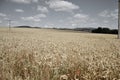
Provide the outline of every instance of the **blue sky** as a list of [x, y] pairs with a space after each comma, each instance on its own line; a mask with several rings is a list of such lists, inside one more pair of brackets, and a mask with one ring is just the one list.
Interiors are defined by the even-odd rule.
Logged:
[[40, 27], [55, 27], [66, 28], [91, 27], [102, 27], [117, 28], [118, 8], [117, 9], [118, 1], [119, 0], [1, 0], [0, 3], [0, 26], [8, 26], [8, 24], [7, 20], [11, 19], [12, 21], [12, 26], [23, 25], [35, 26]]

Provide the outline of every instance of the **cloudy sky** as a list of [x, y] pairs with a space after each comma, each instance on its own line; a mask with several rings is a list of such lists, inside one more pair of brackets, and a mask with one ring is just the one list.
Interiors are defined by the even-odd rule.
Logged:
[[8, 21], [6, 20], [12, 20], [12, 26], [23, 25], [35, 26], [42, 27], [57, 27], [66, 28], [85, 27], [97, 27], [101, 26], [102, 27], [117, 28], [117, 15], [118, 10], [117, 5], [118, 5], [117, 1], [119, 0], [0, 0], [0, 26], [8, 26]]

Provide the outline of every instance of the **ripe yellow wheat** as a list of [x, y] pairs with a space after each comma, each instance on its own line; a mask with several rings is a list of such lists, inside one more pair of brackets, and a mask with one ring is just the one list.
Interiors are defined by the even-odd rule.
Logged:
[[10, 32], [7, 28], [1, 28], [0, 31], [0, 80], [60, 80], [60, 76], [63, 75], [67, 75], [69, 74], [70, 79], [74, 79], [75, 71], [79, 69], [80, 70], [79, 79], [82, 80], [120, 80], [120, 40], [116, 39], [117, 35], [100, 34], [84, 33], [68, 31], [63, 31], [48, 29], [28, 29], [12, 28]]

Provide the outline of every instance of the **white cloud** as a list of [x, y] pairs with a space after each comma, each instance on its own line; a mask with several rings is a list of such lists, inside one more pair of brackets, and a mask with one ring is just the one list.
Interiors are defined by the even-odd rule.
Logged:
[[78, 13], [79, 14], [75, 14], [73, 17], [75, 18], [71, 20], [74, 20], [72, 21], [74, 25], [74, 23], [80, 24], [78, 23], [86, 23], [89, 19], [89, 15]]
[[19, 3], [30, 4], [32, 2], [37, 3], [39, 1], [37, 0], [11, 0], [12, 2]]
[[32, 17], [24, 17], [20, 18], [26, 21], [33, 21], [38, 22], [42, 20], [38, 18], [37, 18], [30, 16]]
[[109, 11], [105, 10], [99, 13], [98, 15], [105, 18], [110, 18], [117, 19], [118, 17], [118, 9], [113, 10], [115, 11]]
[[110, 15], [112, 15], [110, 16], [114, 18], [112, 19], [117, 19], [118, 17], [118, 9], [114, 9], [116, 10], [112, 11]]
[[89, 27], [89, 24], [87, 23], [92, 23], [93, 22], [93, 18], [92, 20], [91, 17], [89, 15], [82, 13], [76, 13], [78, 14], [74, 14], [73, 17], [69, 17], [67, 21], [68, 25], [74, 28], [77, 27]]
[[75, 13], [74, 17], [80, 19], [88, 19], [90, 17], [88, 15], [84, 14], [78, 14], [80, 13], [76, 14]]
[[1, 24], [3, 22], [1, 21], [0, 21]]
[[29, 4], [31, 1], [32, 0], [11, 0], [12, 2], [21, 3]]
[[65, 22], [63, 20], [59, 20], [59, 22]]
[[44, 26], [44, 28], [52, 28], [56, 27], [55, 24], [51, 23], [46, 23]]
[[110, 22], [107, 20], [102, 21], [105, 23], [106, 23]]
[[5, 17], [4, 16], [4, 20], [9, 20], [9, 18]]
[[37, 0], [33, 0], [33, 2], [37, 3], [39, 1]]
[[24, 10], [20, 9], [15, 9], [16, 12], [24, 12]]
[[2, 17], [6, 17], [6, 14], [2, 13], [0, 13], [1, 18]]
[[38, 14], [38, 15], [26, 17], [21, 17], [22, 20], [29, 21], [33, 21], [37, 22], [41, 21], [41, 18], [45, 18], [47, 16], [44, 14]]
[[73, 26], [71, 27], [76, 27], [78, 25], [74, 23], [70, 24]]
[[49, 6], [50, 8], [55, 10], [56, 11], [71, 11], [75, 9], [79, 9], [79, 6], [76, 5], [71, 2], [62, 0], [49, 0], [51, 1], [46, 2]]
[[19, 24], [19, 22], [17, 21], [11, 21], [12, 25], [14, 26]]
[[47, 13], [48, 11], [49, 10], [45, 7], [43, 6], [37, 6], [37, 10], [43, 12], [43, 13]]
[[36, 18], [45, 18], [47, 16], [44, 14], [39, 14], [34, 16]]
[[108, 11], [106, 10], [103, 11], [98, 14], [98, 15], [102, 17], [110, 17], [110, 15]]

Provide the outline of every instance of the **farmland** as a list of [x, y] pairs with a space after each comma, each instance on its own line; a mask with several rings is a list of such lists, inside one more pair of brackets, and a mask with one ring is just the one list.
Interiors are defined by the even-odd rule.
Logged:
[[120, 80], [120, 40], [117, 39], [117, 35], [105, 34], [98, 34], [86, 33], [71, 31], [63, 31], [51, 29], [31, 29], [23, 28], [25, 29], [19, 28], [12, 28], [10, 32], [7, 28], [0, 28], [0, 80], [59, 80], [60, 76], [61, 75], [65, 74], [69, 74], [71, 79], [71, 80], [75, 77], [73, 77], [78, 69], [80, 71], [79, 75], [79, 79], [82, 80]]

